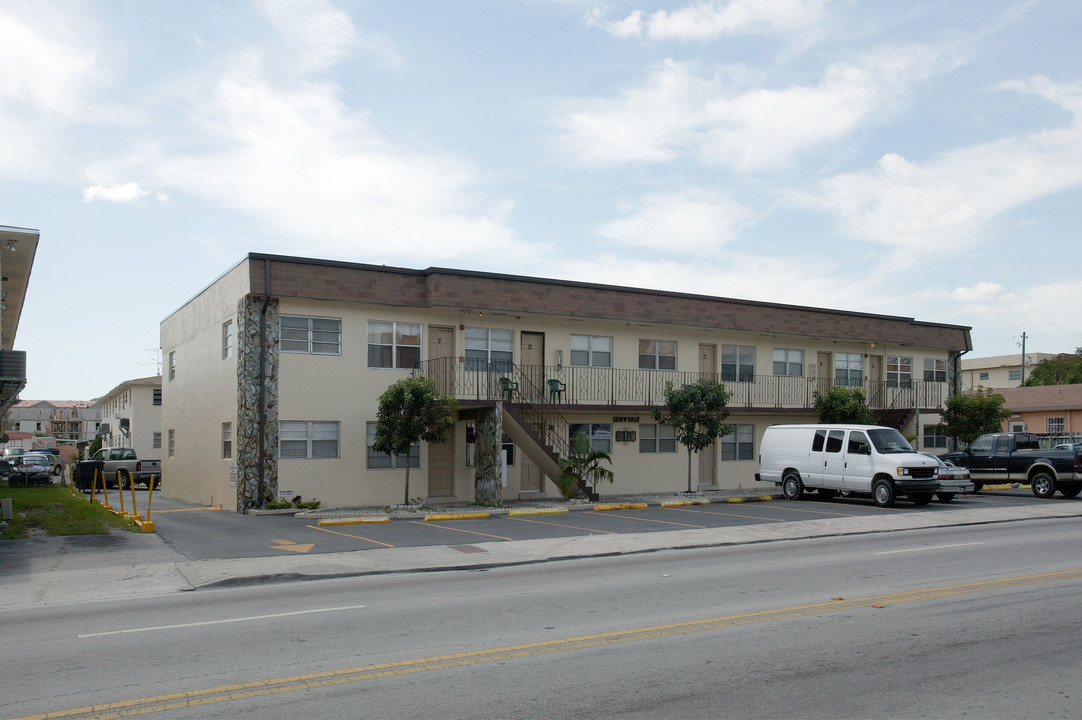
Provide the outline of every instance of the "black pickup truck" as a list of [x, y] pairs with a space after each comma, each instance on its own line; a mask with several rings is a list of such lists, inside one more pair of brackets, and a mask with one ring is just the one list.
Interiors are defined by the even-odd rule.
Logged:
[[942, 459], [969, 469], [977, 493], [986, 485], [994, 482], [1030, 484], [1034, 495], [1041, 498], [1051, 498], [1058, 490], [1063, 497], [1073, 498], [1082, 491], [1082, 453], [1075, 450], [1044, 450], [1040, 448], [1038, 437], [1031, 433], [1003, 433], [981, 434], [965, 451], [945, 454]]

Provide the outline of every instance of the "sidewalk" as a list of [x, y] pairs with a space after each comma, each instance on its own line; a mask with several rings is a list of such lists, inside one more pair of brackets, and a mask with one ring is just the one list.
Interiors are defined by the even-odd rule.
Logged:
[[109, 535], [52, 538], [40, 534], [28, 540], [0, 543], [0, 612], [88, 600], [105, 600], [171, 593], [224, 585], [310, 579], [354, 577], [374, 574], [464, 569], [541, 563], [568, 559], [801, 539], [941, 527], [1082, 516], [1082, 502], [1048, 500], [1004, 508], [947, 510], [933, 513], [910, 512], [864, 517], [831, 518], [724, 528], [475, 543], [469, 553], [450, 545], [379, 549], [334, 553], [220, 560], [187, 560], [156, 536], [120, 532]]

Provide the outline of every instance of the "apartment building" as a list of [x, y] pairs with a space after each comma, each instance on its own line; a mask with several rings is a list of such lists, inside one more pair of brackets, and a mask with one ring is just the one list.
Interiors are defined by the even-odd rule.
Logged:
[[1020, 387], [1025, 377], [1043, 360], [1056, 357], [1053, 353], [1026, 353], [1024, 359], [1020, 353], [1012, 355], [965, 358], [961, 361], [963, 390], [973, 390], [981, 386], [996, 389]]
[[162, 378], [160, 375], [123, 381], [96, 401], [95, 408], [100, 414], [99, 432], [102, 437], [102, 445], [106, 447], [132, 447], [140, 459], [160, 459], [162, 454]]
[[[688, 458], [669, 427], [656, 425], [650, 412], [661, 403], [666, 381], [679, 386], [709, 376], [729, 388], [732, 432], [695, 458], [692, 475], [700, 488], [755, 487], [756, 451], [765, 427], [778, 422], [815, 422], [812, 393], [837, 385], [862, 387], [881, 420], [919, 437], [927, 424], [934, 426], [947, 395], [960, 389], [960, 356], [971, 349], [969, 328], [898, 317], [530, 277], [434, 268], [419, 270], [252, 253], [162, 322], [163, 474], [170, 496], [244, 510], [266, 497], [295, 495], [322, 500], [325, 506], [371, 506], [402, 502], [405, 467], [411, 467], [411, 494], [435, 502], [473, 499], [475, 474], [493, 472], [482, 449], [502, 448], [507, 468], [498, 467], [504, 499], [559, 496], [551, 478], [572, 434], [582, 432], [613, 458], [614, 493], [678, 491], [686, 487]], [[393, 457], [372, 450], [378, 398], [391, 383], [412, 373], [430, 376], [442, 391], [458, 398], [458, 416], [449, 443], [416, 446], [407, 456]]]
[[7, 413], [4, 419], [4, 431], [27, 433], [44, 438], [50, 438], [50, 445], [74, 445], [91, 440], [97, 432], [100, 419], [100, 411], [92, 401], [53, 401], [19, 400]]

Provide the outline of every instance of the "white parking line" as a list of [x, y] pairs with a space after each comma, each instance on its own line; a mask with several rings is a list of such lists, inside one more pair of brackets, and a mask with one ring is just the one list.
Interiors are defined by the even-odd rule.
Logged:
[[141, 632], [166, 630], [240, 622], [252, 621], [319, 613], [363, 609], [364, 605], [349, 606], [298, 611], [264, 615], [206, 621], [178, 624], [126, 629], [77, 635], [77, 639], [81, 639], [114, 635]]
[[873, 554], [880, 555], [914, 552], [943, 549], [948, 548], [961, 547], [984, 544], [984, 542], [973, 542], [967, 543], [946, 545], [925, 547], [902, 549], [904, 550], [882, 551]]

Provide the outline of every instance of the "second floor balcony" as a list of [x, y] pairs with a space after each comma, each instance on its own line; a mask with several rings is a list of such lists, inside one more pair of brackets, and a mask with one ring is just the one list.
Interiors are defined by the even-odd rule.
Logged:
[[[648, 409], [663, 404], [666, 383], [681, 387], [706, 377], [723, 383], [730, 395], [729, 408], [745, 410], [811, 410], [815, 392], [826, 392], [837, 383], [835, 379], [766, 375], [757, 375], [745, 381], [726, 380], [719, 374], [673, 371], [570, 366], [515, 365], [511, 363], [480, 363], [459, 358], [441, 358], [420, 363], [415, 372], [432, 378], [440, 391], [461, 400], [485, 400], [508, 399], [507, 388], [514, 386], [518, 396], [528, 402], [547, 402], [562, 408], [581, 408]], [[948, 394], [947, 383], [915, 380], [898, 383], [866, 379], [861, 387], [872, 410], [917, 410], [934, 411], [942, 408]]]

